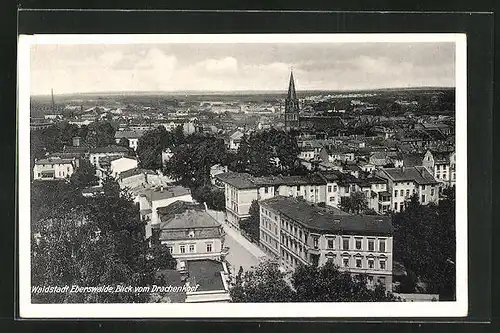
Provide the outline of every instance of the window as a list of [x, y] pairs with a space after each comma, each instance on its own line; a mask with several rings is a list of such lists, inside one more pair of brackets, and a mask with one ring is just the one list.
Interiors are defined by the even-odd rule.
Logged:
[[349, 250], [349, 238], [343, 238], [343, 250]]
[[406, 197], [409, 197], [410, 195], [410, 191], [408, 188], [406, 191]]
[[381, 284], [385, 285], [385, 277], [379, 277], [378, 282]]
[[434, 196], [434, 190], [435, 192], [434, 188], [431, 188], [431, 190], [430, 195], [433, 196]]
[[313, 245], [316, 250], [318, 247], [319, 240], [318, 237], [313, 237]]
[[333, 190], [335, 193], [337, 190], [337, 185], [334, 185]]
[[296, 191], [299, 192], [300, 190], [300, 186], [296, 186]]
[[368, 251], [374, 251], [374, 239], [368, 239]]
[[385, 249], [385, 240], [380, 240], [379, 243], [379, 252], [383, 252], [387, 251]]
[[422, 190], [425, 190], [426, 188], [426, 186], [424, 185], [422, 185]]
[[329, 249], [333, 249], [334, 247], [334, 239], [331, 238], [327, 239], [328, 250]]
[[207, 243], [206, 245], [206, 249], [207, 251], [205, 252], [212, 252], [212, 245], [211, 243]]
[[385, 260], [382, 260], [382, 258], [379, 262], [380, 268], [381, 270], [385, 270], [386, 268], [386, 264]]
[[368, 276], [368, 283], [369, 285], [373, 285], [373, 276]]
[[189, 247], [189, 251], [190, 253], [194, 253], [195, 251], [195, 245], [194, 244], [190, 244]]
[[394, 190], [394, 197], [398, 197], [398, 191], [396, 190]]
[[266, 187], [265, 186], [264, 191], [267, 195], [268, 191], [268, 188]]
[[412, 192], [413, 192], [414, 195], [416, 193], [416, 189], [414, 188]]
[[355, 244], [356, 250], [360, 250], [362, 246], [362, 240], [358, 238], [358, 239], [355, 240]]
[[332, 202], [336, 199], [334, 197], [330, 197], [329, 200], [331, 202]]
[[369, 269], [373, 269], [374, 267], [374, 260], [372, 259], [368, 259], [368, 267]]
[[403, 211], [404, 207], [404, 203], [402, 201], [399, 206], [400, 206], [399, 209], [401, 211]]
[[168, 253], [172, 254], [173, 252], [173, 247], [171, 246], [167, 246], [167, 249]]
[[180, 245], [180, 253], [183, 254], [187, 251], [186, 250], [185, 245]]
[[343, 258], [343, 266], [345, 267], [349, 267], [349, 258]]
[[361, 258], [356, 258], [356, 268], [362, 268], [362, 262]]
[[400, 196], [403, 197], [404, 195], [404, 191], [402, 188], [400, 191]]
[[425, 195], [424, 193], [421, 197], [422, 204], [423, 203], [425, 203]]
[[332, 186], [330, 185], [328, 185], [328, 193], [331, 193], [332, 189]]
[[396, 202], [394, 205], [394, 211], [397, 211], [397, 208], [398, 206]]

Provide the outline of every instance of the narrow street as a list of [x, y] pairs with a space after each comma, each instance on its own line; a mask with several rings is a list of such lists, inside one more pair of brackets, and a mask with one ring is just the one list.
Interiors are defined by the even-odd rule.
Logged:
[[221, 223], [226, 233], [224, 246], [229, 247], [229, 253], [226, 258], [227, 262], [231, 265], [232, 273], [236, 275], [240, 267], [242, 267], [244, 271], [251, 269], [252, 266], [258, 265], [261, 260], [266, 258], [267, 256], [257, 245], [251, 242], [244, 237], [236, 230], [224, 222], [224, 213], [222, 212], [209, 211], [210, 215], [216, 219], [217, 221]]

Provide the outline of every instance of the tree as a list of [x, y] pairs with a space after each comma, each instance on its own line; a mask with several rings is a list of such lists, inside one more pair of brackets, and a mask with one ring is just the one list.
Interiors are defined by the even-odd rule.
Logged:
[[262, 131], [254, 132], [247, 136], [243, 136], [235, 158], [232, 162], [231, 169], [240, 172], [247, 172], [255, 176], [265, 176], [282, 174], [285, 175], [293, 175], [296, 171], [303, 172], [297, 164], [298, 160], [299, 149], [296, 141], [294, 137], [286, 132], [273, 129]]
[[130, 147], [128, 138], [122, 137], [119, 142], [118, 145], [123, 147], [128, 148]]
[[89, 160], [85, 159], [80, 159], [78, 168], [76, 168], [75, 172], [71, 176], [70, 180], [72, 184], [79, 188], [84, 188], [84, 187], [97, 185], [98, 179], [96, 175], [96, 167], [91, 164]]
[[86, 142], [92, 147], [102, 147], [114, 144], [115, 142], [114, 136], [116, 131], [115, 129], [109, 121], [98, 121], [92, 123], [88, 125], [88, 133], [86, 138]]
[[366, 276], [362, 275], [354, 277], [348, 271], [341, 272], [332, 262], [327, 262], [324, 266], [317, 267], [310, 265], [301, 265], [296, 268], [292, 276], [292, 283], [296, 293], [296, 299], [300, 302], [356, 302], [379, 301], [393, 301], [397, 299], [391, 294], [385, 292], [385, 287], [379, 284], [373, 289], [367, 288], [367, 280]]
[[[53, 198], [48, 196], [43, 204], [37, 203], [37, 208], [46, 204], [52, 207], [60, 207], [55, 215], [35, 213], [36, 221], [32, 221], [32, 225], [39, 226], [33, 230], [32, 255], [32, 286], [62, 286], [66, 285], [93, 286], [123, 285], [128, 286], [149, 286], [163, 282], [155, 273], [160, 269], [174, 267], [175, 263], [166, 249], [161, 246], [148, 247], [148, 243], [144, 241], [144, 225], [139, 216], [138, 208], [127, 194], [121, 191], [117, 183], [111, 179], [106, 179], [103, 185], [104, 193], [94, 198], [83, 198], [75, 203], [72, 200], [63, 205], [48, 201]], [[33, 302], [54, 303], [70, 302], [85, 303], [96, 302], [100, 303], [117, 302], [146, 302], [150, 300], [149, 293], [115, 293], [64, 293], [42, 294], [33, 293]], [[72, 184], [68, 184], [58, 196], [64, 197], [76, 191], [71, 192]], [[54, 196], [54, 200], [60, 199]]]
[[147, 131], [144, 134], [138, 141], [137, 152], [136, 150], [139, 160], [139, 166], [144, 169], [157, 170], [162, 168], [162, 162], [161, 157], [163, 149], [167, 147], [168, 141], [167, 137], [170, 135], [163, 126], [158, 126], [157, 128]]
[[244, 272], [240, 269], [236, 281], [232, 286], [230, 290], [231, 301], [236, 303], [241, 302], [250, 302], [254, 303], [267, 302], [290, 302], [294, 301], [295, 297], [294, 293], [290, 286], [285, 279], [285, 273], [281, 272], [278, 263], [270, 261], [264, 261], [252, 270]]
[[360, 191], [352, 192], [349, 197], [341, 197], [340, 208], [349, 213], [360, 214], [368, 209], [367, 199], [364, 193]]
[[181, 145], [173, 149], [173, 155], [165, 168], [165, 173], [169, 175], [183, 185], [191, 188], [203, 186], [211, 184], [210, 170], [213, 165], [220, 164], [226, 161], [226, 148], [223, 141], [211, 136], [205, 136], [193, 135], [186, 138], [187, 143]]
[[430, 205], [424, 206], [420, 204], [417, 197], [413, 196], [403, 212], [395, 214], [393, 220], [394, 228], [394, 259], [404, 265], [407, 271], [413, 273], [427, 285], [427, 293], [440, 293], [440, 299], [454, 299], [455, 295], [455, 216], [455, 204], [454, 193], [447, 198], [440, 201], [439, 205]]
[[260, 239], [260, 207], [257, 200], [253, 200], [249, 209], [249, 213], [250, 217], [240, 220], [240, 227], [253, 241], [258, 243]]

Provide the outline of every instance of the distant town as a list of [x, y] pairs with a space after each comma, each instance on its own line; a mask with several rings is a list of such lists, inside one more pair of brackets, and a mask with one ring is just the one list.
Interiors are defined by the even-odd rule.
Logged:
[[181, 286], [174, 292], [73, 293], [50, 294], [32, 293], [33, 303], [110, 302], [270, 302], [441, 301], [455, 299], [455, 88], [412, 88], [363, 91], [300, 91], [292, 71], [281, 92], [102, 93], [40, 96], [31, 96], [32, 286], [163, 286]]

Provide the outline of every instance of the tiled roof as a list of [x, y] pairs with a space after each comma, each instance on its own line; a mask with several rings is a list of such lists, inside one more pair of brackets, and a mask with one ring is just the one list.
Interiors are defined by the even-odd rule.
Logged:
[[403, 161], [403, 165], [406, 167], [421, 166], [422, 164], [423, 154], [413, 153], [415, 154], [401, 154], [401, 157]]
[[271, 186], [288, 185], [293, 186], [297, 185], [318, 184], [324, 184], [324, 180], [319, 175], [297, 176], [276, 176], [254, 177], [249, 174], [245, 173], [226, 172], [214, 176], [225, 183], [227, 183], [239, 189], [247, 189], [256, 188], [264, 186]]
[[191, 285], [195, 285], [199, 284], [197, 291], [210, 291], [225, 290], [224, 284], [220, 273], [225, 271], [222, 263], [217, 261], [211, 260], [188, 260], [186, 266], [189, 276], [189, 281]]
[[[185, 282], [182, 282], [181, 273], [176, 270], [163, 269], [155, 273], [157, 277], [162, 277], [164, 280], [167, 286], [170, 285], [173, 287], [183, 287]], [[169, 292], [161, 295], [168, 297], [172, 303], [180, 303], [185, 302], [186, 296], [186, 292], [182, 290], [178, 292]]]
[[181, 214], [188, 210], [193, 210], [204, 211], [205, 208], [203, 204], [198, 204], [177, 200], [169, 205], [164, 207], [157, 208], [157, 212], [162, 222], [169, 222], [170, 219], [174, 217], [178, 214]]
[[40, 159], [36, 161], [35, 162], [36, 165], [40, 165], [47, 164], [51, 165], [60, 164], [72, 164], [74, 160], [72, 159], [65, 159], [57, 157], [48, 157], [50, 158]]
[[382, 170], [388, 177], [394, 181], [413, 181], [420, 185], [433, 184], [438, 183], [425, 167], [414, 166], [416, 167], [405, 168], [407, 167], [401, 168], [388, 168]]
[[291, 197], [286, 197], [279, 196], [259, 202], [261, 205], [270, 207], [314, 232], [330, 232], [338, 234], [391, 234], [393, 230], [391, 218], [387, 216], [369, 215], [351, 215], [334, 208], [326, 208], [315, 206], [303, 200]]

